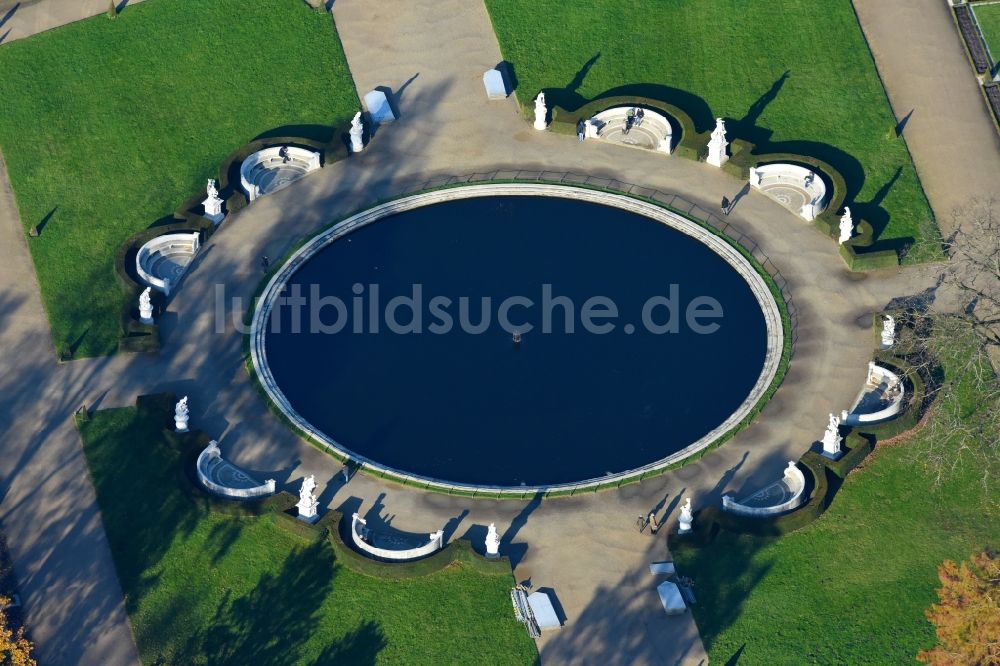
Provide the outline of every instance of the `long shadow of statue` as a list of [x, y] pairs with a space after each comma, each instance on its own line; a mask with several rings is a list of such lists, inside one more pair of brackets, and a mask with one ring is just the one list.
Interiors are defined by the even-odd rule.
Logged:
[[890, 216], [882, 204], [902, 174], [902, 166], [899, 166], [889, 180], [884, 183], [870, 200], [866, 202], [855, 201], [852, 205], [852, 211], [857, 219], [863, 219], [871, 224], [876, 242], [865, 250], [869, 251], [886, 250], [891, 249], [901, 256], [905, 254], [914, 241], [911, 237], [883, 240], [877, 240], [888, 225]]
[[762, 95], [751, 105], [746, 114], [742, 119], [736, 121], [735, 126], [740, 127], [755, 128], [757, 123], [767, 106], [776, 99], [783, 86], [790, 75], [790, 70], [786, 70], [772, 85], [771, 88]]
[[528, 549], [528, 544], [524, 543], [513, 544], [513, 540], [519, 531], [527, 522], [529, 517], [541, 504], [544, 494], [538, 491], [532, 499], [518, 514], [500, 539], [500, 552], [509, 557], [512, 567], [516, 567], [519, 562], [523, 559]]
[[[772, 141], [773, 130], [759, 125], [764, 113], [782, 92], [791, 76], [790, 70], [785, 70], [750, 106], [742, 118], [728, 120], [729, 140], [741, 139], [754, 145], [753, 155], [785, 153], [814, 158], [826, 163], [843, 177], [845, 186], [844, 204], [858, 207], [859, 216], [872, 224], [876, 241], [888, 224], [890, 215], [881, 205], [885, 195], [877, 195], [870, 201], [859, 204], [855, 201], [866, 181], [865, 169], [855, 157], [834, 145], [812, 140], [794, 140]], [[578, 93], [586, 78], [601, 56], [599, 51], [584, 63], [568, 84], [561, 88], [544, 88], [546, 99], [551, 104], [572, 112], [596, 100], [617, 97], [645, 98], [678, 107], [690, 116], [697, 133], [702, 134], [714, 127], [716, 115], [704, 99], [690, 92], [665, 85], [652, 83], [635, 83], [608, 89], [588, 99]], [[891, 245], [903, 250], [909, 239], [895, 239], [874, 244], [870, 249], [888, 249]], [[889, 189], [898, 177], [898, 173], [885, 187]]]

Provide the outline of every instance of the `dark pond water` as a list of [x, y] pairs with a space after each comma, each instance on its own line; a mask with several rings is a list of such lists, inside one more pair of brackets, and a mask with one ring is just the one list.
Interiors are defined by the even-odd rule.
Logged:
[[[336, 241], [316, 255], [293, 276], [284, 294], [303, 297], [301, 302], [278, 306], [266, 339], [267, 359], [280, 388], [301, 416], [344, 447], [393, 468], [446, 481], [507, 486], [556, 484], [593, 478], [650, 464], [696, 441], [724, 421], [746, 398], [762, 370], [766, 345], [765, 319], [746, 282], [722, 259], [698, 241], [643, 216], [595, 204], [547, 197], [483, 197], [434, 205], [385, 218]], [[686, 310], [697, 297], [713, 298], [722, 315], [688, 321]], [[597, 315], [617, 307], [617, 318], [592, 316], [585, 327], [583, 312], [592, 296], [608, 299], [589, 304]], [[392, 303], [393, 297], [413, 297], [416, 284], [421, 305]], [[644, 308], [652, 323], [668, 330], [651, 330], [643, 321]], [[712, 314], [712, 303], [695, 303], [701, 312]], [[521, 343], [513, 343], [513, 330], [521, 332]], [[570, 330], [565, 317], [572, 310]]]

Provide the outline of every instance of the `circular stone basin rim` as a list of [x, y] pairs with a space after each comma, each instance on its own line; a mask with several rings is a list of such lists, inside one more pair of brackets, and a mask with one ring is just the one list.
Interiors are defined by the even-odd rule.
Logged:
[[[622, 482], [677, 463], [706, 448], [737, 426], [750, 412], [762, 397], [776, 375], [780, 363], [784, 335], [780, 311], [766, 282], [748, 260], [728, 242], [692, 221], [662, 207], [627, 196], [563, 185], [513, 183], [470, 185], [406, 196], [354, 214], [320, 233], [295, 252], [271, 278], [262, 293], [253, 316], [250, 332], [251, 358], [256, 375], [268, 396], [294, 426], [313, 441], [370, 472], [386, 475], [399, 482], [415, 484], [436, 490], [518, 496], [535, 492], [582, 490], [614, 482]], [[690, 445], [656, 462], [623, 472], [571, 483], [527, 486], [482, 485], [450, 482], [406, 472], [379, 463], [342, 446], [327, 434], [315, 428], [293, 408], [277, 384], [268, 365], [265, 343], [266, 322], [270, 319], [273, 302], [291, 276], [306, 262], [325, 247], [352, 231], [392, 215], [432, 204], [483, 196], [541, 196], [571, 199], [614, 207], [650, 218], [696, 239], [706, 245], [733, 267], [748, 284], [763, 313], [767, 332], [766, 352], [763, 367], [756, 383], [741, 405], [721, 424]]]

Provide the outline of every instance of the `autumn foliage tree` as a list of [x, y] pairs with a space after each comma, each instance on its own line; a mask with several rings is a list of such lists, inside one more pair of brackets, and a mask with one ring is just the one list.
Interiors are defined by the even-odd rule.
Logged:
[[918, 653], [918, 660], [936, 666], [1000, 666], [1000, 559], [993, 552], [985, 551], [958, 565], [948, 559], [938, 568], [941, 586], [937, 591], [940, 601], [926, 612], [927, 618], [935, 625], [938, 644], [935, 648]]
[[33, 645], [24, 636], [23, 628], [13, 629], [10, 625], [6, 612], [3, 610], [11, 601], [7, 598], [0, 596], [0, 666], [36, 666], [36, 662], [32, 655]]

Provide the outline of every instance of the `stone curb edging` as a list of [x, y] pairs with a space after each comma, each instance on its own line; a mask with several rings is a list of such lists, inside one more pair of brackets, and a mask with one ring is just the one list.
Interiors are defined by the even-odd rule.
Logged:
[[[471, 185], [416, 194], [381, 204], [351, 216], [318, 235], [297, 250], [271, 278], [262, 293], [251, 323], [250, 336], [250, 353], [254, 370], [267, 396], [290, 422], [307, 438], [367, 471], [403, 483], [446, 492], [479, 493], [522, 497], [525, 493], [552, 492], [590, 489], [616, 481], [621, 482], [671, 466], [707, 448], [741, 422], [753, 409], [768, 389], [780, 366], [784, 337], [780, 310], [766, 282], [745, 257], [725, 240], [692, 221], [664, 208], [628, 196], [562, 185], [516, 183]], [[706, 245], [733, 267], [749, 285], [763, 312], [767, 331], [767, 345], [763, 369], [755, 385], [738, 409], [720, 425], [692, 444], [654, 463], [620, 473], [574, 483], [530, 486], [489, 486], [448, 482], [395, 469], [348, 450], [313, 426], [294, 410], [279, 388], [268, 365], [263, 334], [275, 299], [292, 275], [307, 261], [326, 246], [352, 231], [394, 214], [433, 204], [482, 196], [545, 196], [565, 198], [611, 206], [650, 218], [694, 238]]]

